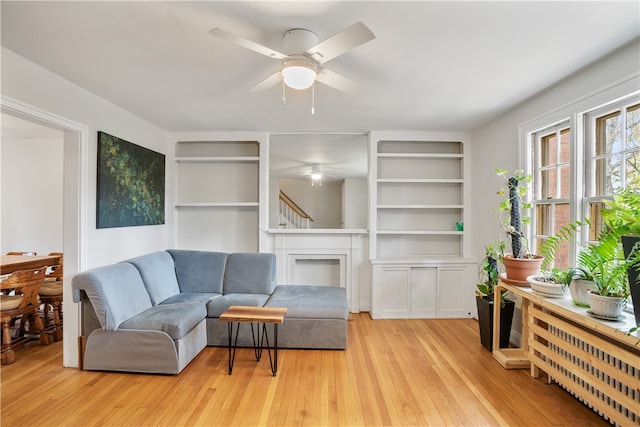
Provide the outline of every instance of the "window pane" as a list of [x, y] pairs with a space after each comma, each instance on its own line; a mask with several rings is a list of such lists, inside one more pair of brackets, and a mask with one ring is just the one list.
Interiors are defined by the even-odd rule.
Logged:
[[560, 132], [560, 156], [559, 163], [568, 163], [570, 160], [570, 129], [566, 129]]
[[548, 135], [541, 138], [541, 167], [547, 166], [555, 163], [556, 155], [556, 134], [555, 133]]
[[[570, 205], [566, 203], [564, 204], [554, 204], [554, 234], [556, 234], [560, 231], [562, 227], [566, 227], [570, 222]], [[554, 267], [559, 268], [569, 267], [569, 242], [563, 242], [558, 247], [554, 259]]]
[[536, 205], [536, 215], [535, 234], [549, 236], [549, 231], [550, 205], [544, 204]]
[[635, 152], [631, 153], [627, 156], [626, 165], [626, 178], [625, 176], [626, 187], [637, 190], [640, 190], [640, 150]]
[[627, 108], [627, 127], [626, 132], [627, 144], [627, 148], [630, 149], [640, 147], [640, 104]]
[[605, 203], [599, 202], [589, 202], [589, 219], [590, 223], [589, 230], [589, 241], [595, 241], [602, 230], [602, 226], [603, 222], [601, 213]]
[[550, 169], [541, 171], [541, 198], [543, 199], [556, 198], [556, 169]]
[[610, 195], [613, 194], [614, 190], [622, 187], [620, 174], [621, 156], [613, 156], [611, 157], [602, 158], [596, 160], [596, 196]]
[[570, 168], [568, 165], [560, 167], [560, 198], [568, 198], [570, 190]]

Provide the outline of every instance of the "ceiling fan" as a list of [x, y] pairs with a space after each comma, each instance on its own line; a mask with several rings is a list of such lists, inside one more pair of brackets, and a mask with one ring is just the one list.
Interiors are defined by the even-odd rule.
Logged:
[[252, 41], [228, 32], [219, 28], [214, 28], [209, 31], [211, 35], [222, 38], [238, 45], [269, 57], [283, 61], [281, 69], [253, 87], [250, 92], [265, 90], [283, 81], [285, 85], [294, 89], [303, 90], [311, 87], [317, 81], [339, 90], [348, 94], [353, 94], [357, 88], [357, 84], [349, 79], [324, 67], [323, 64], [375, 38], [374, 34], [362, 22], [358, 22], [319, 43], [317, 35], [310, 30], [297, 28], [286, 31], [283, 36], [283, 47], [287, 54], [279, 52]]

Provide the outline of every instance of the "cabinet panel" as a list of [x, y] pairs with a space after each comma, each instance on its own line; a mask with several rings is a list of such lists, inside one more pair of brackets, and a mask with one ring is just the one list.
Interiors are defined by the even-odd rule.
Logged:
[[466, 280], [467, 268], [463, 267], [443, 267], [438, 269], [438, 311], [437, 318], [455, 318], [466, 317], [468, 310], [465, 310], [465, 301], [467, 301], [466, 295], [472, 293], [466, 287]]
[[383, 318], [405, 318], [409, 317], [410, 311], [410, 300], [409, 277], [410, 269], [382, 269], [380, 272], [380, 278], [381, 292], [384, 297], [385, 302], [381, 312]]
[[411, 287], [410, 318], [431, 318], [436, 317], [437, 303], [436, 299], [437, 277], [437, 268], [411, 268]]
[[469, 273], [472, 269], [473, 264], [446, 264], [442, 266], [423, 264], [383, 264], [373, 264], [373, 271], [371, 312], [373, 319], [382, 318], [457, 318], [472, 317], [471, 307], [475, 305], [474, 294], [475, 285]]

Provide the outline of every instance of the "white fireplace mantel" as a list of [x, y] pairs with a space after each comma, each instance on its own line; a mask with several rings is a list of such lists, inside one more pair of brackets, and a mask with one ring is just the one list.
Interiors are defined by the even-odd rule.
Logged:
[[[275, 238], [274, 247], [277, 260], [278, 284], [319, 284], [343, 287], [346, 291], [350, 312], [360, 312], [360, 294], [361, 268], [363, 261], [363, 250], [366, 244], [367, 230], [284, 230], [269, 230], [269, 234]], [[332, 265], [337, 263], [339, 270], [337, 277], [337, 283], [295, 283], [296, 278], [299, 274], [303, 263], [313, 263], [317, 261], [320, 268], [328, 263]]]

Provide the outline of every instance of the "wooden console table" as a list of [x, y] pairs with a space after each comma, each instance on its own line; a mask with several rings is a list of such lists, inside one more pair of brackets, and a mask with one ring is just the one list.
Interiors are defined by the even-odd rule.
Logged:
[[520, 348], [499, 349], [499, 336], [500, 312], [498, 303], [494, 308], [493, 357], [506, 369], [530, 369], [533, 377], [538, 378], [541, 370], [546, 373], [550, 382], [556, 382], [580, 400], [617, 425], [640, 425], [640, 332], [628, 333], [635, 324], [634, 315], [625, 313], [616, 321], [598, 319], [588, 314], [587, 309], [573, 304], [568, 294], [562, 298], [544, 297], [527, 288], [513, 286], [500, 281], [495, 290], [495, 297], [499, 298], [500, 291], [507, 290], [522, 298], [522, 336]]

